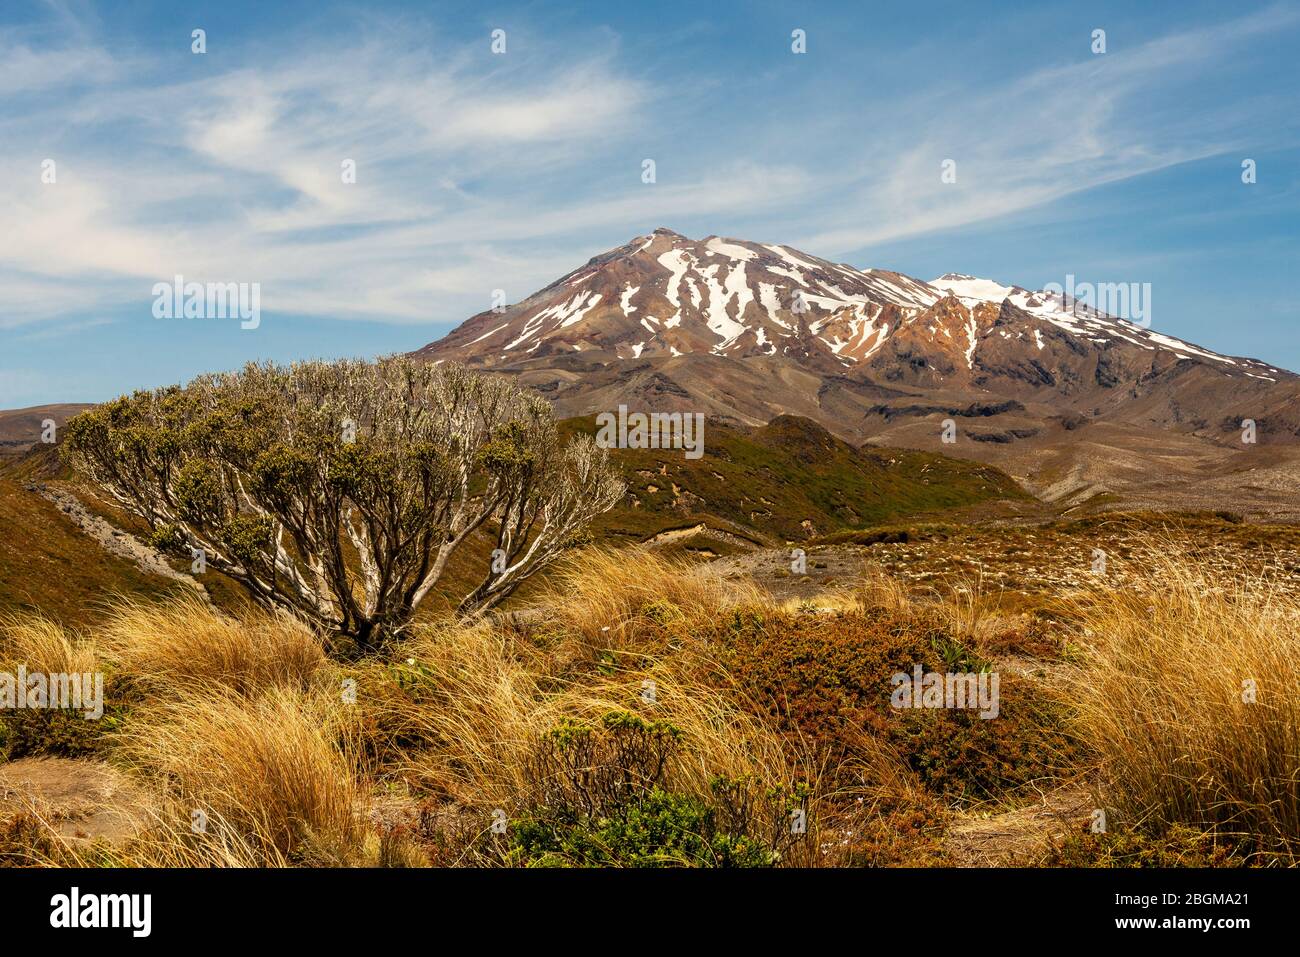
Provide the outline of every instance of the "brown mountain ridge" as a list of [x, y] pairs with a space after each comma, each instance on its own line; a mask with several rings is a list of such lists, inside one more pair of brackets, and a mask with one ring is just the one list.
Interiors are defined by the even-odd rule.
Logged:
[[599, 256], [517, 304], [481, 313], [415, 354], [433, 361], [456, 361], [509, 374], [549, 398], [563, 417], [611, 410], [621, 403], [651, 411], [692, 411], [753, 426], [787, 413], [812, 418], [845, 440], [921, 449], [998, 464], [1048, 500], [1074, 504], [1122, 499], [1133, 504], [1226, 505], [1273, 515], [1300, 515], [1293, 491], [1300, 454], [1300, 377], [1255, 359], [1225, 356], [1063, 297], [951, 273], [929, 282], [886, 270], [858, 269], [783, 246], [710, 236], [698, 241], [660, 228]]

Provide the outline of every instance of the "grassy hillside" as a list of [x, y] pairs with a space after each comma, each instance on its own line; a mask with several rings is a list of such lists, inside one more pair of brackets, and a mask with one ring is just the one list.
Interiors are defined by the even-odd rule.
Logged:
[[[754, 431], [710, 422], [706, 426], [704, 456], [689, 461], [680, 450], [615, 450], [630, 491], [622, 503], [598, 521], [592, 536], [598, 542], [622, 544], [663, 536], [665, 549], [725, 554], [758, 545], [770, 545], [998, 500], [1027, 498], [1014, 482], [996, 469], [925, 453], [872, 448], [856, 449], [808, 419], [784, 416]], [[39, 610], [73, 626], [96, 619], [104, 599], [119, 595], [162, 595], [177, 587], [104, 552], [55, 506], [27, 486], [35, 481], [65, 487], [70, 477], [55, 447], [39, 447], [16, 461], [0, 465], [0, 611]], [[477, 584], [492, 547], [488, 532], [470, 541], [448, 570], [445, 591], [460, 596]], [[211, 571], [202, 581], [217, 604], [232, 610], [245, 603], [239, 585]], [[124, 513], [83, 497], [87, 510], [134, 534], [144, 536], [144, 525]], [[593, 416], [563, 422], [565, 433], [596, 430]], [[518, 595], [525, 598], [541, 584], [528, 582]], [[690, 530], [704, 525], [704, 534], [687, 531], [676, 541], [676, 530]], [[444, 610], [445, 602], [434, 599], [428, 612]], [[174, 569], [185, 571], [185, 562], [172, 562]]]
[[36, 611], [69, 626], [82, 626], [101, 617], [104, 601], [117, 595], [155, 598], [178, 593], [176, 583], [145, 574], [129, 562], [110, 555], [90, 539], [53, 504], [10, 478], [0, 478], [0, 615]]
[[[99, 619], [107, 602], [119, 597], [176, 595], [186, 590], [181, 583], [144, 571], [131, 561], [106, 551], [85, 533], [72, 518], [35, 489], [41, 487], [73, 492], [79, 491], [56, 446], [37, 446], [19, 458], [0, 464], [0, 615], [14, 610], [38, 611], [69, 626], [83, 625]], [[215, 603], [228, 610], [242, 609], [247, 603], [245, 591], [234, 581], [214, 571], [207, 574], [202, 582]], [[84, 494], [78, 496], [87, 512], [105, 519], [114, 527], [142, 538], [148, 532], [143, 522]], [[187, 573], [189, 562], [169, 560], [172, 569]]]
[[[890, 520], [1007, 499], [1029, 499], [1013, 480], [995, 468], [921, 452], [853, 446], [838, 439], [810, 419], [781, 415], [763, 428], [748, 430], [710, 421], [706, 425], [703, 457], [691, 461], [676, 449], [619, 449], [615, 454], [629, 485], [629, 499], [598, 522], [597, 536], [612, 540], [644, 540], [655, 534], [701, 523], [761, 544], [801, 541], [836, 530], [859, 529]], [[566, 420], [567, 429], [596, 432], [594, 416]]]

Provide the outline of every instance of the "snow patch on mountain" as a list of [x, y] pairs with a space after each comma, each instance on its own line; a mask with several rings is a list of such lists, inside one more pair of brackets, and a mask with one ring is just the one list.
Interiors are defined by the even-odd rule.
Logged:
[[711, 237], [706, 243], [707, 248], [714, 253], [735, 260], [746, 262], [757, 258], [757, 254], [748, 248], [732, 243], [717, 237]]
[[994, 281], [960, 274], [951, 273], [930, 281], [928, 285], [951, 292], [959, 298], [999, 303], [1015, 292], [1013, 287], [1004, 286]]
[[[1005, 300], [1024, 312], [1088, 341], [1103, 344], [1118, 338], [1150, 351], [1162, 348], [1173, 351], [1178, 358], [1185, 359], [1195, 356], [1228, 366], [1239, 366], [1238, 360], [1193, 345], [1126, 320], [1098, 312], [1078, 302], [1065, 303], [1063, 297], [1042, 291], [1032, 292], [1019, 287], [1004, 285], [993, 280], [957, 273], [950, 273], [930, 281], [929, 286], [948, 291], [964, 301], [986, 302], [999, 304]], [[1040, 352], [1044, 347], [1040, 334], [1035, 330], [1035, 341]], [[1265, 364], [1247, 360], [1261, 366]]]
[[631, 305], [631, 298], [642, 288], [638, 285], [625, 287], [620, 300], [620, 306], [625, 315], [629, 316], [638, 307]]

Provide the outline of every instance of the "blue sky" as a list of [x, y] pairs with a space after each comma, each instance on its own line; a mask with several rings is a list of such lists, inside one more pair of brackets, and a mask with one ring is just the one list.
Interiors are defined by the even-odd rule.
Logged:
[[[514, 302], [597, 254], [662, 225], [695, 237], [714, 234], [785, 244], [856, 266], [893, 268], [926, 280], [953, 270], [1034, 288], [1075, 275], [1079, 281], [1151, 283], [1151, 327], [1208, 347], [1300, 370], [1300, 312], [1293, 290], [1300, 250], [1300, 6], [1268, 3], [872, 3], [440, 4], [65, 2], [0, 7], [0, 409], [57, 401], [94, 401], [254, 359], [379, 354], [419, 347], [490, 304], [494, 288]], [[255, 331], [234, 321], [155, 319], [151, 287], [180, 273], [189, 280], [260, 283], [263, 321]], [[193, 29], [206, 30], [207, 53], [191, 53]], [[807, 53], [791, 52], [792, 30], [806, 31]], [[1241, 163], [1254, 159], [1258, 182], [1242, 184]], [[641, 182], [643, 159], [655, 159], [656, 183]], [[956, 161], [956, 183], [940, 182], [945, 159]], [[356, 183], [342, 183], [343, 160], [356, 161]], [[506, 53], [491, 52], [494, 29], [505, 30]], [[1106, 53], [1092, 52], [1095, 29], [1105, 30]], [[55, 183], [42, 182], [42, 162], [54, 160]]]

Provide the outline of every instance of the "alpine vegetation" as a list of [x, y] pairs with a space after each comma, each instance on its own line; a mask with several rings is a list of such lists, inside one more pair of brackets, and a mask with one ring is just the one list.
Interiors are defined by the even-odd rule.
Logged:
[[374, 363], [358, 361], [247, 364], [240, 372], [203, 375], [187, 385], [137, 392], [78, 415], [66, 427], [73, 464], [115, 503], [146, 522], [156, 543], [234, 578], [264, 607], [289, 609], [328, 631], [348, 638], [364, 653], [404, 630], [423, 601], [443, 581], [450, 560], [475, 533], [490, 540], [498, 556], [475, 586], [459, 597], [458, 612], [467, 617], [491, 608], [574, 543], [593, 518], [617, 504], [625, 489], [602, 449], [584, 435], [562, 444], [549, 405], [500, 378], [458, 368], [391, 357]]

